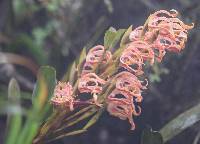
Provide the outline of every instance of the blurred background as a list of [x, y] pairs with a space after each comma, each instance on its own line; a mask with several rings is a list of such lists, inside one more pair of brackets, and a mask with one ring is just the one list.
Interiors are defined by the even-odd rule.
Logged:
[[[61, 79], [72, 62], [77, 57], [84, 46], [89, 48], [97, 44], [103, 44], [103, 39], [105, 31], [111, 26], [117, 29], [122, 28], [128, 28], [131, 24], [135, 27], [143, 25], [147, 17], [156, 10], [164, 9], [166, 10], [175, 9], [180, 12], [180, 18], [186, 23], [195, 22], [195, 28], [189, 34], [189, 38], [184, 51], [179, 54], [167, 54], [162, 64], [156, 65], [150, 69], [147, 75], [150, 82], [148, 90], [143, 93], [144, 97], [144, 101], [142, 104], [142, 112], [141, 116], [135, 118], [136, 126], [136, 130], [131, 132], [128, 122], [120, 120], [105, 113], [95, 125], [87, 132], [81, 135], [66, 138], [54, 143], [75, 144], [128, 144], [139, 143], [142, 131], [147, 125], [151, 126], [154, 130], [158, 130], [178, 114], [200, 102], [200, 87], [199, 83], [200, 79], [200, 31], [199, 27], [200, 21], [200, 0], [175, 0], [171, 1], [167, 0], [1, 0], [0, 3], [0, 114], [5, 112], [1, 109], [2, 101], [7, 98], [7, 89], [9, 80], [14, 77], [18, 82], [22, 91], [21, 92], [24, 99], [23, 105], [28, 107], [29, 103], [25, 101], [30, 99], [31, 95], [36, 79], [36, 73], [40, 65], [49, 65], [55, 67], [57, 74], [57, 79]], [[200, 125], [197, 123], [166, 144], [191, 144], [200, 131]], [[0, 142], [2, 144], [5, 136], [6, 116], [0, 116]]]

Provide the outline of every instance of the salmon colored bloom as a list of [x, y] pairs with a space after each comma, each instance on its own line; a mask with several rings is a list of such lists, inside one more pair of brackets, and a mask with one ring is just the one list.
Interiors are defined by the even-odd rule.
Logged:
[[142, 97], [141, 95], [142, 89], [146, 89], [146, 86], [142, 86], [141, 81], [139, 81], [137, 77], [129, 72], [128, 72], [125, 71], [120, 73], [115, 76], [116, 81], [116, 85], [115, 88], [110, 94], [107, 98], [107, 111], [112, 115], [118, 117], [123, 120], [128, 119], [130, 123], [132, 128], [130, 129], [135, 129], [135, 125], [133, 121], [133, 116], [137, 116], [140, 115], [141, 111], [141, 109], [138, 105], [137, 108], [139, 110], [136, 110], [136, 105], [135, 107], [134, 101], [137, 102], [141, 102], [143, 98]]
[[81, 94], [82, 93], [90, 93], [92, 94], [97, 93], [101, 93], [102, 89], [102, 85], [103, 85], [107, 82], [97, 76], [95, 73], [89, 73], [84, 75], [80, 78], [78, 86], [78, 88]]
[[129, 37], [130, 41], [133, 41], [140, 40], [143, 29], [143, 26], [140, 26], [136, 28], [130, 33]]
[[[136, 112], [136, 108], [134, 102], [135, 101], [133, 96], [131, 96], [125, 92], [123, 91], [117, 90], [119, 89], [114, 89], [111, 93], [107, 98], [107, 103], [108, 105], [113, 102], [115, 102], [112, 105], [115, 103], [117, 107], [117, 103], [118, 104], [122, 105], [120, 104], [128, 105], [132, 114], [132, 116], [139, 116], [141, 112], [141, 109], [138, 105], [137, 108], [138, 109]], [[112, 111], [109, 111], [112, 116]]]
[[107, 106], [107, 110], [110, 114], [111, 115], [119, 118], [123, 120], [124, 120], [128, 119], [130, 124], [131, 124], [131, 130], [134, 130], [135, 129], [135, 125], [133, 119], [133, 114], [135, 114], [135, 116], [140, 115], [141, 110], [139, 107], [139, 112], [136, 112], [135, 108], [133, 106], [135, 105], [131, 104], [127, 104], [123, 102], [125, 101], [110, 101]]
[[142, 97], [141, 95], [142, 89], [146, 89], [146, 86], [143, 86], [142, 83], [136, 76], [129, 72], [123, 71], [125, 72], [122, 72], [116, 75], [116, 89], [117, 89], [126, 93], [128, 93], [126, 94], [130, 96], [129, 97], [133, 98], [133, 96], [136, 100], [136, 102], [140, 102], [142, 101]]
[[151, 65], [154, 63], [154, 52], [148, 43], [144, 41], [139, 40], [129, 43], [127, 47], [122, 54], [120, 58], [121, 66], [130, 71], [131, 72], [135, 73], [137, 75], [143, 74], [142, 66], [143, 66], [145, 61], [149, 61]]
[[102, 61], [102, 62], [106, 63], [111, 57], [111, 53], [109, 51], [105, 51], [105, 50], [104, 46], [100, 45], [98, 45], [90, 49], [88, 53], [86, 58], [86, 62], [91, 63], [98, 63]]
[[[180, 19], [176, 18], [178, 14], [179, 13], [175, 10], [170, 10], [169, 12], [165, 10], [160, 10], [151, 15], [150, 16], [147, 22], [147, 24], [145, 28], [145, 30], [143, 26], [138, 27], [132, 31], [129, 37], [131, 41], [135, 41], [142, 40], [148, 43], [152, 50], [154, 50], [155, 55], [156, 59], [160, 62], [165, 54], [167, 52], [165, 51], [179, 52], [185, 47], [185, 43], [187, 39], [188, 30], [192, 29], [194, 26], [193, 22], [192, 25], [187, 25], [183, 23]], [[144, 34], [143, 36], [141, 35]]]
[[71, 111], [75, 108], [72, 108], [75, 106], [73, 106], [74, 104], [73, 89], [72, 87], [69, 83], [68, 81], [68, 83], [64, 82], [58, 82], [58, 83], [55, 88], [54, 91], [54, 95], [51, 99], [51, 103], [56, 106], [64, 106], [69, 107]]
[[111, 59], [112, 55], [110, 51], [106, 50], [105, 50], [104, 46], [100, 45], [97, 45], [89, 50], [88, 54], [87, 54], [85, 62], [83, 66], [81, 77], [78, 84], [78, 89], [80, 93], [89, 93], [93, 95], [94, 102], [98, 105], [100, 106], [97, 101], [97, 94], [99, 94], [102, 92], [102, 88], [106, 81], [102, 79], [94, 73], [98, 65], [104, 65]]
[[94, 72], [95, 67], [99, 64], [102, 63], [100, 64], [105, 64], [111, 59], [112, 55], [110, 51], [106, 50], [105, 50], [104, 46], [100, 45], [98, 45], [90, 49], [86, 57], [86, 61], [83, 67], [82, 73], [83, 75], [89, 73]]
[[113, 91], [108, 95], [107, 100], [107, 111], [112, 115], [118, 117], [123, 120], [128, 119], [134, 130], [135, 126], [132, 117], [139, 115], [141, 111], [140, 107], [137, 106], [138, 112], [136, 110], [136, 103], [141, 102], [143, 98], [141, 94], [143, 89], [146, 89], [146, 86], [142, 86], [141, 81], [136, 77], [144, 73], [143, 66], [145, 62], [149, 62], [152, 66], [154, 63], [154, 59], [161, 62], [163, 58], [167, 51], [176, 52], [180, 52], [184, 48], [187, 38], [188, 30], [193, 28], [194, 25], [187, 25], [177, 18], [178, 12], [175, 10], [165, 11], [167, 10], [160, 10], [151, 15], [150, 16], [144, 26], [140, 26], [136, 28], [130, 33], [129, 38], [131, 42], [127, 44], [125, 49], [120, 57], [120, 65], [118, 66], [125, 68], [126, 70], [117, 74], [114, 78], [116, 78], [116, 85]]
[[98, 96], [97, 98], [97, 94], [100, 94], [101, 93], [103, 88], [102, 88], [105, 83], [107, 82], [97, 76], [95, 73], [88, 73], [83, 75], [82, 75], [79, 81], [78, 85], [78, 89], [80, 93], [89, 93], [93, 95], [93, 98], [94, 102], [97, 106], [101, 106], [102, 105], [98, 103], [97, 100]]
[[125, 50], [127, 51], [124, 51], [120, 58], [120, 66], [137, 75], [139, 75], [143, 74], [142, 67], [144, 64], [142, 57], [137, 51], [131, 51]]

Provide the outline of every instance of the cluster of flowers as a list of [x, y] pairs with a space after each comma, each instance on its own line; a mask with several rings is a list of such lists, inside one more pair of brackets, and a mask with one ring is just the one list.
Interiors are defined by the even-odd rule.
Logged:
[[[135, 125], [133, 120], [133, 116], [138, 116], [141, 112], [141, 108], [136, 104], [142, 102], [143, 97], [141, 96], [142, 90], [146, 89], [147, 83], [146, 85], [142, 84], [144, 82], [139, 80], [139, 76], [144, 73], [143, 67], [147, 61], [152, 65], [153, 65], [155, 61], [161, 62], [162, 59], [166, 52], [166, 51], [179, 52], [184, 48], [187, 38], [188, 30], [193, 28], [193, 24], [190, 26], [185, 24], [180, 20], [177, 17], [178, 12], [174, 10], [167, 11], [163, 10], [160, 10], [149, 16], [149, 17], [144, 26], [140, 26], [135, 29], [130, 33], [129, 38], [129, 43], [127, 44], [125, 49], [120, 56], [119, 61], [119, 68], [123, 68], [124, 70], [112, 76], [106, 80], [99, 77], [95, 70], [99, 65], [106, 65], [112, 58], [111, 52], [105, 49], [104, 46], [99, 45], [91, 48], [87, 55], [82, 71], [81, 76], [78, 82], [78, 89], [80, 93], [89, 93], [93, 95], [94, 104], [101, 106], [97, 101], [97, 95], [102, 93], [103, 87], [107, 82], [114, 79], [115, 85], [111, 93], [106, 97], [107, 110], [110, 114], [119, 118], [123, 120], [128, 119], [131, 125], [131, 129], [135, 129]], [[74, 99], [72, 86], [68, 83], [63, 83], [59, 82], [55, 89], [55, 94], [51, 101], [55, 105], [59, 105], [64, 104], [68, 106], [73, 111], [73, 107]]]

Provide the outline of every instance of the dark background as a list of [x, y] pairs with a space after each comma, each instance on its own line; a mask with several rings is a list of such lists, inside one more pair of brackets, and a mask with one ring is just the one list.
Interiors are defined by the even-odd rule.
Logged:
[[[199, 87], [200, 75], [200, 51], [199, 47], [200, 43], [200, 32], [199, 28], [200, 20], [200, 1], [198, 0], [99, 0], [58, 0], [57, 2], [49, 0], [0, 0], [0, 50], [1, 54], [7, 52], [26, 56], [39, 66], [48, 64], [56, 68], [57, 72], [57, 78], [60, 80], [71, 62], [77, 57], [84, 46], [90, 47], [99, 44], [103, 44], [103, 38], [105, 30], [111, 26], [117, 29], [122, 28], [128, 28], [132, 23], [134, 27], [143, 25], [147, 17], [156, 10], [164, 9], [168, 10], [175, 9], [180, 12], [180, 18], [186, 23], [195, 22], [195, 28], [189, 33], [189, 37], [184, 51], [177, 55], [168, 53], [161, 64], [157, 65], [149, 71], [147, 75], [151, 82], [150, 82], [148, 90], [143, 93], [144, 101], [142, 104], [142, 112], [141, 116], [135, 118], [136, 127], [136, 131], [130, 131], [130, 126], [127, 121], [122, 121], [117, 118], [112, 117], [106, 112], [95, 125], [88, 132], [78, 136], [70, 137], [54, 143], [79, 144], [132, 144], [139, 143], [142, 131], [146, 126], [150, 125], [154, 130], [158, 130], [177, 115], [182, 112], [200, 102], [200, 91]], [[15, 77], [18, 81], [22, 90], [31, 94], [35, 80], [35, 75], [26, 68], [10, 64], [2, 64], [2, 54], [0, 58], [0, 97], [4, 96], [6, 92], [8, 83], [11, 77]], [[199, 131], [199, 123], [191, 127], [166, 144], [191, 144]], [[0, 117], [0, 144], [4, 137], [5, 121], [5, 117]], [[33, 51], [37, 48], [37, 52]]]

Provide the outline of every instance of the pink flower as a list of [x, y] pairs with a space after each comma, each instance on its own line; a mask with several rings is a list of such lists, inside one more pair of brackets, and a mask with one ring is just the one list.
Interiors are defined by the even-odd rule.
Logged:
[[[187, 40], [187, 36], [188, 30], [193, 28], [194, 24], [192, 22], [192, 25], [186, 25], [179, 19], [175, 17], [179, 14], [176, 10], [170, 10], [169, 12], [165, 10], [160, 10], [151, 15], [150, 16], [145, 27], [141, 26], [138, 27], [132, 31], [129, 37], [131, 41], [135, 42], [136, 41], [142, 40], [149, 44], [148, 48], [149, 46], [154, 51], [156, 59], [160, 62], [165, 54], [166, 50], [174, 52], [179, 52], [185, 47], [185, 43]], [[143, 36], [141, 35], [144, 34]]]
[[99, 64], [105, 64], [111, 59], [112, 55], [110, 51], [106, 50], [105, 50], [104, 46], [100, 45], [98, 45], [90, 49], [86, 57], [86, 61], [83, 67], [82, 74], [82, 75], [92, 72], [94, 72], [94, 70], [98, 65]]
[[135, 129], [135, 125], [133, 119], [133, 115], [137, 116], [140, 115], [141, 111], [141, 109], [142, 108], [138, 107], [138, 112], [136, 112], [135, 107], [133, 104], [127, 104], [123, 102], [125, 101], [109, 101], [107, 106], [107, 110], [110, 114], [111, 115], [119, 118], [123, 120], [124, 120], [128, 119], [130, 124], [131, 124], [131, 130], [134, 130]]
[[71, 111], [75, 108], [73, 108], [74, 103], [73, 90], [72, 86], [69, 83], [68, 81], [68, 83], [64, 82], [58, 82], [58, 83], [55, 88], [54, 91], [54, 95], [51, 99], [51, 103], [56, 106], [64, 106], [69, 107]]
[[132, 98], [134, 97], [136, 98], [136, 102], [140, 102], [142, 101], [142, 97], [141, 95], [142, 89], [146, 89], [146, 86], [143, 86], [142, 83], [136, 76], [129, 72], [123, 71], [125, 72], [122, 72], [116, 75], [116, 89], [117, 89], [124, 92], [125, 93], [130, 97]]
[[188, 30], [193, 28], [194, 24], [190, 26], [185, 24], [180, 20], [176, 17], [179, 13], [175, 10], [166, 11], [164, 10], [160, 10], [151, 15], [150, 16], [144, 26], [140, 26], [135, 29], [130, 33], [129, 38], [131, 42], [127, 44], [125, 49], [120, 57], [120, 67], [126, 68], [126, 71], [121, 72], [114, 76], [116, 84], [114, 89], [108, 96], [106, 100], [107, 106], [107, 111], [112, 115], [118, 117], [123, 120], [128, 119], [133, 129], [136, 127], [133, 121], [133, 116], [138, 116], [141, 112], [141, 108], [137, 106], [138, 112], [136, 110], [136, 104], [133, 102], [142, 102], [143, 98], [141, 94], [143, 89], [147, 87], [142, 85], [140, 80], [136, 77], [144, 73], [143, 66], [145, 62], [149, 62], [152, 66], [154, 63], [154, 59], [161, 62], [163, 58], [167, 51], [176, 52], [180, 52], [184, 47], [187, 40], [187, 36]]
[[107, 111], [112, 115], [118, 117], [123, 120], [128, 119], [130, 123], [132, 128], [130, 129], [135, 129], [135, 125], [133, 121], [133, 116], [137, 116], [140, 115], [141, 111], [141, 107], [137, 106], [138, 110], [136, 112], [136, 107], [134, 103], [134, 101], [137, 102], [141, 102], [143, 98], [142, 97], [141, 95], [142, 89], [146, 89], [146, 86], [142, 86], [141, 81], [139, 81], [137, 77], [129, 72], [127, 72], [125, 71], [120, 73], [115, 76], [116, 81], [116, 85], [114, 90], [111, 92], [106, 101], [108, 106], [107, 107]]
[[144, 61], [149, 61], [151, 65], [154, 63], [154, 52], [148, 43], [140, 40], [139, 40], [129, 43], [127, 47], [122, 54], [120, 58], [121, 66], [128, 70], [128, 71], [132, 72], [137, 75], [139, 75], [143, 74], [143, 72], [142, 68], [144, 64]]
[[79, 81], [78, 88], [80, 92], [81, 93], [85, 93], [83, 92], [88, 93], [101, 93], [102, 89], [102, 85], [103, 85], [107, 82], [97, 76], [95, 73], [89, 73], [87, 74], [86, 74], [82, 76], [81, 77]]

